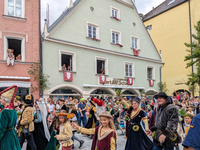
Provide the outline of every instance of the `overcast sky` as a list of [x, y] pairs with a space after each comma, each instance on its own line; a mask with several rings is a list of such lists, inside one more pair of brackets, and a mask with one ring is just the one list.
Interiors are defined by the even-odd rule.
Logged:
[[[43, 29], [44, 24], [44, 20], [46, 17], [46, 8], [47, 2], [49, 5], [49, 10], [50, 14], [49, 16], [50, 20], [50, 24], [52, 24], [60, 15], [65, 9], [68, 5], [69, 7], [70, 0], [56, 0], [58, 1], [52, 0], [41, 0], [41, 6], [42, 12], [41, 16], [42, 22], [41, 21], [42, 31]], [[152, 10], [152, 8], [157, 6], [166, 0], [135, 0], [137, 9], [138, 9], [138, 12], [141, 13], [145, 14], [151, 10]], [[76, 0], [72, 0], [74, 1]]]

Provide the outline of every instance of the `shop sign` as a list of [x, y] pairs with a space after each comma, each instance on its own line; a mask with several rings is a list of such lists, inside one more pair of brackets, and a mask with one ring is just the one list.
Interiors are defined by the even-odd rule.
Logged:
[[[128, 84], [128, 80], [126, 77], [126, 79], [112, 78], [107, 78], [106, 81], [106, 83], [104, 84], [109, 85], [130, 85]], [[132, 83], [133, 83], [133, 77], [132, 79]], [[101, 82], [99, 79], [100, 82], [99, 82], [101, 85]], [[134, 84], [132, 84], [132, 85], [133, 85]]]

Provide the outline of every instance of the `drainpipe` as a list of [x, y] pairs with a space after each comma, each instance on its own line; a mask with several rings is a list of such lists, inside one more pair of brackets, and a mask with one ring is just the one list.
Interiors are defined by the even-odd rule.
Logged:
[[[189, 19], [190, 33], [190, 44], [192, 44], [192, 26], [191, 23], [192, 25], [191, 20], [191, 5], [190, 0], [188, 0], [189, 12]], [[194, 87], [193, 85], [192, 94], [193, 92], [193, 98], [194, 96]], [[194, 68], [192, 65], [192, 73], [194, 73]], [[192, 53], [192, 47], [191, 49], [191, 55]], [[193, 58], [190, 60], [193, 61]]]
[[160, 68], [160, 79], [161, 89], [160, 89], [162, 93], [162, 67], [164, 67], [165, 63], [162, 63], [162, 66]]

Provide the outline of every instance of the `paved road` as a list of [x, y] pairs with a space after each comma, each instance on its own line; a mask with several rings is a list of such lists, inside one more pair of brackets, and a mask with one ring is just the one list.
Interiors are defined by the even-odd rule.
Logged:
[[[81, 148], [79, 149], [79, 144], [80, 146], [79, 142], [75, 141], [75, 145], [74, 143], [75, 147], [74, 150], [89, 150], [91, 149], [92, 141], [92, 139], [88, 139], [90, 138], [84, 136], [81, 134], [76, 134], [76, 136], [80, 139], [85, 141], [85, 142]], [[117, 130], [118, 135], [117, 150], [123, 150], [125, 149], [126, 139], [124, 139], [124, 137], [125, 136], [121, 135], [121, 131], [119, 130]], [[22, 150], [26, 150], [26, 143], [24, 143], [24, 145], [22, 149]], [[179, 147], [181, 148], [178, 150], [183, 150], [183, 148], [181, 145]]]

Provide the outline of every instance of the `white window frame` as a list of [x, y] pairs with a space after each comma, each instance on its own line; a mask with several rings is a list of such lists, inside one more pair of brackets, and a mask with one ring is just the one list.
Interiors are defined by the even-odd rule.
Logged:
[[4, 36], [4, 60], [6, 61], [7, 60], [7, 56], [8, 44], [8, 39], [12, 39], [21, 40], [21, 56], [22, 60], [20, 61], [25, 62], [25, 38], [21, 37], [14, 36], [8, 35], [9, 36]]
[[97, 60], [101, 60], [105, 61], [105, 75], [108, 75], [108, 58], [101, 57], [99, 56], [95, 56], [95, 74], [97, 74]]
[[63, 50], [59, 50], [59, 70], [61, 71], [62, 70], [61, 67], [62, 65], [61, 60], [62, 62], [61, 55], [63, 54], [70, 55], [74, 56], [72, 58], [72, 71], [70, 72], [76, 72], [76, 53], [74, 52], [67, 51]]
[[[25, 0], [22, 0], [22, 10], [21, 14], [22, 12], [22, 16], [18, 18], [25, 18]], [[4, 0], [5, 3], [4, 8], [4, 14], [9, 16], [11, 15], [8, 15], [8, 0]], [[12, 17], [19, 17], [17, 16], [13, 15], [15, 16], [10, 16]], [[17, 0], [14, 0], [14, 3], [15, 5], [15, 1]], [[15, 15], [15, 10], [14, 13]]]
[[90, 38], [88, 35], [88, 27], [89, 25], [95, 27], [96, 27], [96, 39], [100, 40], [98, 39], [100, 39], [99, 29], [99, 25], [92, 23], [87, 21], [86, 24], [86, 32], [87, 30], [86, 34], [87, 36], [85, 37]]
[[[131, 78], [135, 78], [135, 63], [133, 62], [129, 62], [125, 61], [124, 64], [124, 76], [128, 78], [130, 77]], [[132, 65], [132, 76], [126, 76], [126, 64]]]
[[113, 43], [112, 38], [112, 34], [113, 32], [119, 34], [119, 44], [122, 45], [122, 42], [121, 33], [122, 32], [111, 29], [111, 42], [112, 44], [116, 44], [118, 43]]
[[138, 49], [140, 50], [140, 40], [139, 37], [138, 37], [131, 35], [131, 40], [130, 38], [131, 42], [131, 48], [134, 49], [136, 49], [132, 47], [132, 40], [133, 38], [137, 39], [137, 49], [135, 50], [139, 50]]
[[151, 80], [148, 78], [148, 68], [152, 68], [153, 69], [152, 72], [152, 80], [155, 80], [155, 66], [147, 66], [146, 70], [147, 80]]
[[117, 11], [117, 19], [120, 19], [120, 9], [116, 8], [117, 7], [110, 6], [110, 15], [113, 19], [112, 13], [112, 9], [113, 10]]

